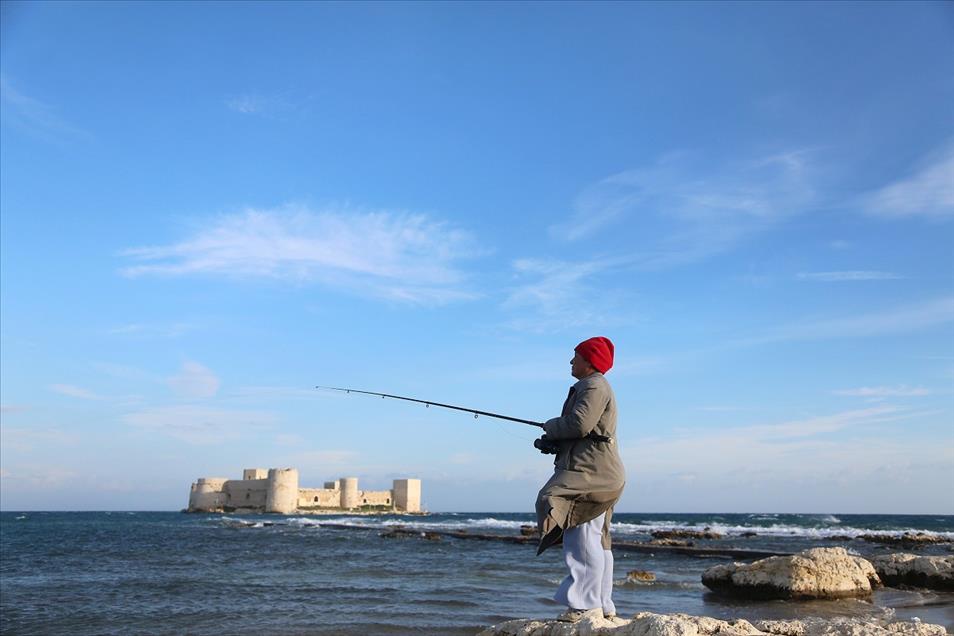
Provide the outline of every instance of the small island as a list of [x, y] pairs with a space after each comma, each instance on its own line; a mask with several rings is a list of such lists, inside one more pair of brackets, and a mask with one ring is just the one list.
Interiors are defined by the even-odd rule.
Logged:
[[394, 479], [392, 489], [383, 491], [363, 491], [358, 489], [358, 478], [348, 477], [325, 483], [323, 488], [299, 488], [299, 471], [294, 468], [244, 468], [242, 480], [213, 477], [198, 478], [191, 487], [187, 512], [204, 513], [215, 512], [296, 514], [347, 513], [421, 513], [421, 479]]

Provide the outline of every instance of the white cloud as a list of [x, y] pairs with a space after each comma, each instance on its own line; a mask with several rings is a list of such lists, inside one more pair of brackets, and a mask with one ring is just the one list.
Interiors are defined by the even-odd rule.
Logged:
[[294, 456], [298, 463], [305, 465], [315, 465], [323, 467], [346, 467], [352, 465], [359, 456], [358, 452], [350, 450], [322, 450], [320, 451], [306, 451], [299, 453]]
[[181, 396], [189, 398], [209, 398], [215, 396], [220, 386], [220, 380], [211, 370], [196, 362], [186, 361], [182, 366], [179, 373], [169, 378], [167, 382], [171, 389]]
[[301, 436], [296, 434], [278, 434], [275, 439], [275, 444], [282, 446], [294, 446], [301, 447], [307, 443], [305, 439]]
[[81, 475], [75, 471], [58, 465], [31, 465], [27, 466], [18, 466], [5, 470], [3, 476], [4, 487], [15, 491], [32, 490], [38, 491], [59, 490], [68, 485], [74, 484]]
[[569, 219], [550, 228], [553, 237], [573, 241], [588, 237], [624, 219], [638, 228], [636, 243], [631, 251], [633, 265], [649, 268], [665, 267], [693, 262], [726, 250], [755, 233], [762, 231], [803, 210], [815, 197], [808, 177], [809, 169], [804, 151], [794, 151], [732, 164], [718, 170], [686, 153], [675, 153], [662, 158], [653, 167], [634, 169], [610, 176], [583, 191], [574, 203], [574, 212]]
[[600, 260], [565, 262], [557, 260], [521, 259], [512, 263], [516, 282], [509, 290], [502, 304], [503, 309], [513, 311], [517, 316], [506, 325], [512, 329], [542, 333], [585, 326], [591, 329], [603, 328], [624, 320], [632, 321], [633, 317], [625, 314], [621, 308], [623, 297], [622, 292], [610, 290], [592, 282], [596, 277], [615, 268], [620, 261]]
[[72, 125], [57, 114], [54, 108], [17, 90], [4, 75], [0, 73], [0, 101], [2, 105], [3, 121], [23, 131], [48, 141], [59, 141], [64, 139], [89, 138], [88, 133]]
[[892, 387], [887, 386], [873, 387], [864, 387], [849, 389], [845, 389], [832, 391], [834, 395], [873, 398], [900, 397], [909, 397], [926, 396], [931, 394], [931, 390], [920, 387], [909, 387], [903, 385]]
[[954, 321], [954, 297], [935, 299], [916, 304], [903, 306], [883, 311], [841, 318], [813, 320], [808, 319], [780, 327], [765, 335], [735, 342], [733, 345], [750, 345], [781, 341], [863, 337], [909, 332], [932, 327]]
[[165, 325], [157, 324], [129, 323], [131, 324], [122, 325], [109, 329], [108, 333], [112, 335], [123, 335], [143, 337], [172, 338], [176, 338], [194, 329], [194, 326], [184, 323], [178, 323]]
[[197, 445], [217, 444], [240, 437], [251, 432], [269, 428], [275, 425], [276, 419], [273, 414], [259, 411], [230, 410], [188, 405], [177, 405], [143, 410], [125, 415], [122, 419], [129, 425], [151, 432], [164, 434]]
[[704, 427], [677, 431], [671, 437], [653, 437], [621, 440], [625, 464], [637, 467], [638, 474], [662, 480], [682, 473], [690, 466], [702, 480], [730, 483], [743, 490], [766, 478], [776, 481], [791, 480], [791, 484], [834, 478], [845, 472], [868, 475], [905, 461], [950, 462], [954, 457], [954, 449], [940, 448], [922, 442], [912, 443], [903, 448], [898, 443], [885, 440], [883, 433], [875, 434], [872, 428], [924, 415], [888, 406], [873, 407], [777, 424], [733, 427], [713, 431]]
[[0, 445], [5, 449], [21, 453], [30, 452], [36, 448], [48, 449], [51, 444], [64, 445], [74, 445], [78, 440], [78, 436], [74, 433], [52, 428], [34, 428], [1, 426], [0, 431]]
[[146, 263], [122, 269], [125, 275], [133, 277], [150, 274], [171, 276], [202, 275], [237, 277], [264, 277], [302, 281], [315, 281], [347, 291], [391, 300], [408, 302], [439, 303], [473, 298], [474, 294], [462, 288], [464, 275], [454, 264], [459, 260], [476, 254], [468, 234], [420, 214], [385, 212], [365, 212], [331, 209], [315, 212], [298, 206], [271, 210], [248, 209], [241, 213], [218, 217], [195, 232], [193, 236], [173, 245], [134, 248], [124, 251], [125, 256]]
[[949, 142], [946, 147], [925, 162], [919, 170], [905, 179], [901, 179], [863, 197], [864, 210], [870, 214], [887, 218], [923, 217], [933, 219], [941, 219], [954, 217], [954, 142]]
[[104, 398], [88, 390], [74, 385], [64, 384], [53, 384], [48, 388], [53, 391], [60, 394], [84, 400], [100, 400]]
[[824, 282], [842, 282], [859, 281], [882, 280], [896, 280], [904, 278], [897, 274], [889, 272], [856, 270], [852, 271], [839, 271], [821, 272], [801, 273], [797, 274], [797, 279], [802, 280]]
[[243, 115], [272, 116], [290, 113], [298, 109], [299, 105], [290, 100], [288, 94], [277, 94], [267, 95], [255, 93], [246, 93], [239, 95], [231, 96], [225, 100], [225, 104], [228, 109]]

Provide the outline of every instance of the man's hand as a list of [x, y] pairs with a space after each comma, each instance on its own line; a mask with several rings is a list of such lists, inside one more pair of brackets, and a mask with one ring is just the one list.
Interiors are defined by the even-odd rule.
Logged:
[[533, 446], [544, 454], [557, 454], [559, 451], [559, 442], [547, 438], [547, 434], [545, 434], [534, 441]]

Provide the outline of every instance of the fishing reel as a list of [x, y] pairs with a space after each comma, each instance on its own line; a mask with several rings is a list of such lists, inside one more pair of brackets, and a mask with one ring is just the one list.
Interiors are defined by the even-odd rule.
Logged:
[[538, 449], [542, 454], [558, 454], [559, 450], [559, 442], [554, 440], [546, 439], [546, 435], [534, 440], [533, 444], [534, 448]]

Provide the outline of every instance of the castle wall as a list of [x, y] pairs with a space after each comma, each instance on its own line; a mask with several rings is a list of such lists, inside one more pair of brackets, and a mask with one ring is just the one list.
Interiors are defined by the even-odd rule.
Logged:
[[336, 489], [322, 489], [300, 488], [298, 498], [298, 508], [305, 508], [321, 507], [326, 508], [335, 508], [339, 507], [340, 501], [340, 492]]
[[358, 491], [358, 506], [371, 505], [383, 506], [386, 505], [391, 505], [393, 500], [391, 491]]
[[242, 480], [230, 480], [224, 483], [224, 490], [226, 494], [226, 501], [225, 505], [236, 509], [241, 508], [265, 509], [268, 484], [268, 479], [258, 479], [252, 480], [244, 479]]
[[253, 468], [249, 469], [243, 469], [243, 480], [250, 480], [267, 479], [268, 474], [268, 470], [260, 468]]

